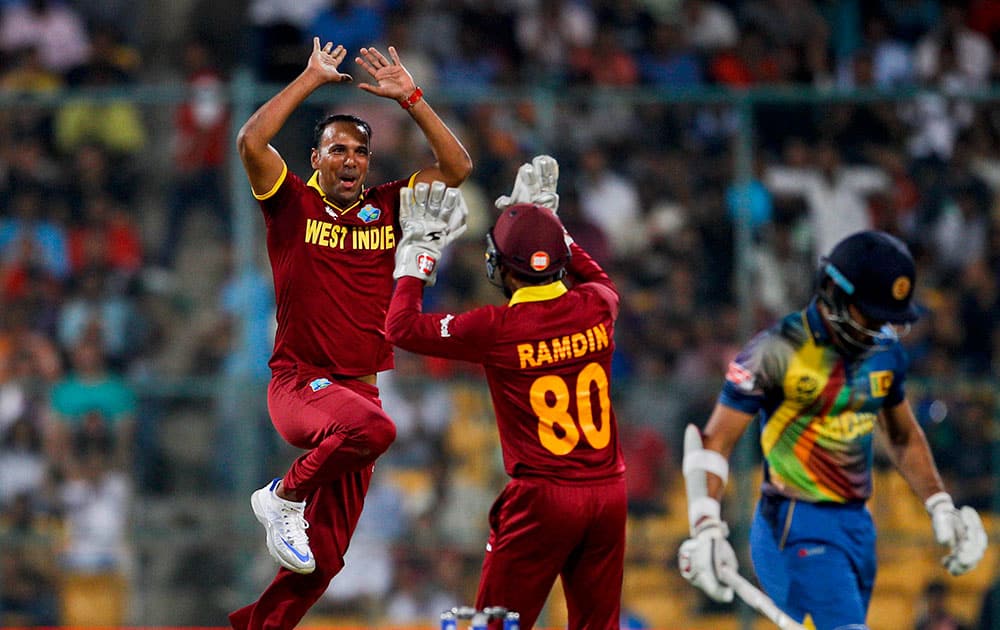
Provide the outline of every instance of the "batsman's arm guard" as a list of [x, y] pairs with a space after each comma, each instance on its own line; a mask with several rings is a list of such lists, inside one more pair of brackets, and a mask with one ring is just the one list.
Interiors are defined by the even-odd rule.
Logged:
[[688, 425], [685, 432], [683, 469], [687, 494], [690, 537], [682, 543], [678, 553], [678, 564], [682, 577], [716, 601], [729, 602], [733, 600], [735, 590], [723, 577], [727, 570], [738, 572], [738, 561], [728, 539], [728, 527], [721, 518], [719, 501], [709, 495], [707, 487], [707, 472], [712, 472], [725, 481], [728, 477], [728, 463], [720, 453], [704, 449], [700, 431], [693, 425]]
[[719, 502], [709, 495], [707, 485], [707, 472], [719, 476], [724, 486], [728, 480], [729, 465], [727, 460], [721, 453], [704, 448], [700, 432], [696, 426], [689, 424], [685, 430], [682, 468], [687, 492], [690, 535], [695, 536], [696, 525], [705, 517], [721, 520], [721, 510]]

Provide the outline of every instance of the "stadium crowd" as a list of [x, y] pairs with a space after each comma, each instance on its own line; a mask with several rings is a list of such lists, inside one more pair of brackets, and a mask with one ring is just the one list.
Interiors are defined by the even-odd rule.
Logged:
[[[904, 340], [912, 358], [913, 400], [957, 503], [995, 510], [995, 371], [1000, 354], [1000, 115], [994, 99], [976, 97], [1000, 83], [1000, 3], [995, 0], [698, 0], [408, 1], [266, 0], [177, 3], [185, 14], [163, 35], [125, 1], [2, 0], [0, 9], [0, 492], [0, 625], [56, 625], [65, 620], [59, 593], [67, 575], [114, 574], [133, 578], [144, 570], [132, 544], [137, 500], [192, 491], [204, 479], [221, 498], [240, 497], [290, 454], [271, 441], [264, 400], [274, 303], [266, 269], [238, 268], [236, 260], [229, 160], [234, 159], [227, 81], [245, 65], [259, 82], [285, 83], [303, 68], [313, 35], [348, 47], [396, 45], [427, 96], [452, 95], [438, 107], [472, 155], [475, 171], [464, 189], [472, 207], [469, 233], [447, 254], [429, 308], [461, 310], [500, 299], [483, 279], [483, 232], [492, 219], [492, 194], [505, 190], [524, 158], [548, 152], [562, 165], [560, 213], [570, 232], [611, 274], [623, 295], [613, 376], [627, 386], [617, 408], [625, 436], [632, 509], [637, 516], [662, 513], [675, 476], [680, 433], [687, 422], [702, 420], [744, 329], [762, 327], [808, 299], [818, 258], [843, 236], [861, 229], [880, 228], [905, 239], [918, 260], [918, 301], [926, 313]], [[403, 623], [424, 619], [468, 596], [477, 574], [483, 516], [499, 480], [490, 426], [468, 422], [486, 404], [467, 383], [479, 375], [471, 367], [397, 353], [397, 369], [379, 378], [385, 406], [400, 434], [381, 464], [390, 480], [422, 479], [426, 485], [375, 483], [344, 572], [333, 584], [326, 609], [350, 610], [382, 600], [384, 620]], [[863, 99], [779, 98], [755, 103], [753, 177], [734, 181], [733, 148], [740, 117], [731, 100], [673, 100], [672, 95], [710, 88], [798, 88], [825, 96], [856, 89]], [[376, 123], [371, 181], [396, 179], [421, 146], [396, 109], [361, 97], [344, 105]], [[159, 84], [184, 83], [190, 96], [177, 107], [88, 98], [76, 88]], [[537, 88], [549, 101], [477, 99], [478, 89]], [[218, 624], [229, 602], [205, 596], [206, 609], [188, 623]], [[230, 383], [196, 394], [162, 393], [174, 383]], [[744, 265], [737, 260], [737, 221], [750, 227], [750, 251]], [[233, 567], [175, 579], [238, 581]], [[741, 316], [739, 286], [750, 287], [751, 323]], [[628, 101], [629, 88], [655, 89], [662, 98]], [[74, 98], [24, 104], [18, 96], [58, 96], [68, 90]], [[306, 175], [308, 154], [289, 156], [289, 168]], [[281, 143], [306, 147], [309, 128]]]

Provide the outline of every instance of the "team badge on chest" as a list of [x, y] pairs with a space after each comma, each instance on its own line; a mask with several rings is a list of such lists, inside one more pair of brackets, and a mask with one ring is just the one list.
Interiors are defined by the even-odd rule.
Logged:
[[366, 224], [376, 221], [381, 217], [381, 210], [371, 205], [366, 205], [358, 211], [358, 217]]

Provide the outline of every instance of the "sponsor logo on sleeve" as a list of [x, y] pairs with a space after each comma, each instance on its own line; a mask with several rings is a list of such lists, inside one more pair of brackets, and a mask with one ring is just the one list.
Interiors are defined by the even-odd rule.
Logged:
[[870, 378], [871, 395], [876, 398], [883, 398], [888, 395], [893, 382], [893, 372], [890, 370], [871, 371]]
[[441, 319], [440, 324], [440, 336], [443, 338], [450, 337], [449, 324], [454, 319], [454, 315], [448, 314]]
[[755, 379], [753, 373], [737, 362], [732, 360], [728, 366], [725, 378], [743, 392], [748, 392], [752, 391], [755, 385]]

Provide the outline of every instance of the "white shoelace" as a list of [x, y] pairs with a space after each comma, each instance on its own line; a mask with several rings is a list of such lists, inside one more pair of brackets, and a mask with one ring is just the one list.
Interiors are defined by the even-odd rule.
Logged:
[[304, 531], [310, 526], [304, 516], [304, 512], [303, 508], [280, 503], [279, 511], [281, 515], [282, 529], [282, 536], [290, 543], [294, 546], [304, 545], [308, 545], [308, 537]]

